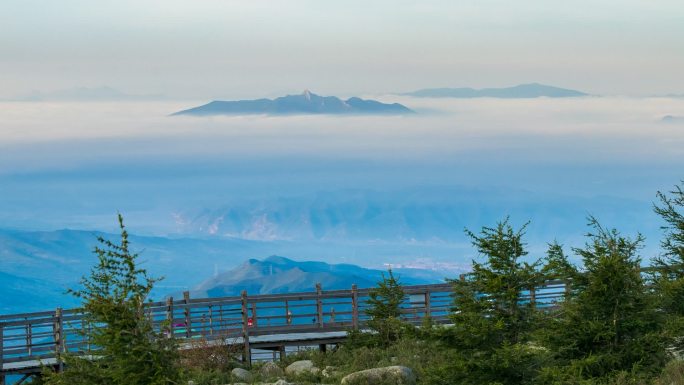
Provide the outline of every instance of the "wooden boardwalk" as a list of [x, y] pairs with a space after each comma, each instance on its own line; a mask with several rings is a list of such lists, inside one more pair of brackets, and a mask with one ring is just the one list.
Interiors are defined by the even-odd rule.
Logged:
[[[170, 298], [163, 302], [154, 302], [147, 305], [148, 316], [158, 330], [169, 324], [173, 335], [183, 347], [190, 347], [195, 340], [225, 341], [242, 345], [244, 359], [251, 363], [253, 349], [265, 349], [284, 354], [286, 346], [324, 346], [342, 341], [346, 336], [345, 331], [363, 328], [368, 318], [365, 312], [370, 289], [357, 289], [324, 291], [318, 283], [315, 291], [283, 294], [249, 295], [245, 292], [239, 297], [205, 298], [191, 298], [187, 291], [181, 299]], [[27, 377], [40, 372], [42, 365], [61, 369], [60, 354], [66, 352], [89, 354], [96, 349], [83, 336], [83, 332], [95, 326], [86, 323], [79, 309], [58, 310], [0, 316], [0, 385], [5, 385], [5, 376], [17, 374]], [[402, 319], [418, 325], [428, 316], [436, 323], [446, 323], [452, 303], [452, 288], [450, 284], [403, 286], [407, 296], [402, 308]], [[551, 281], [526, 293], [525, 300], [540, 306], [548, 306], [564, 296], [566, 286], [560, 281]]]

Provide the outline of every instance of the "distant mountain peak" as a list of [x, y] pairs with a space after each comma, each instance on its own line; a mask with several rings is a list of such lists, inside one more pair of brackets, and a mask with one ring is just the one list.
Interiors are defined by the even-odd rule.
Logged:
[[264, 262], [268, 262], [278, 264], [283, 264], [294, 263], [295, 261], [291, 259], [284, 257], [276, 255], [271, 255], [264, 260]]
[[662, 117], [661, 121], [667, 123], [680, 123], [684, 122], [684, 117], [677, 116], [671, 115], [666, 115]]
[[[324, 290], [350, 289], [353, 283], [361, 288], [374, 287], [382, 277], [383, 270], [369, 269], [354, 265], [346, 264], [331, 264], [315, 261], [297, 261], [281, 256], [273, 255], [263, 260], [250, 259], [239, 267], [213, 277], [203, 282], [193, 291], [192, 296], [207, 296], [214, 297], [239, 295], [242, 290], [246, 290], [250, 294], [263, 294], [312, 291], [317, 283], [321, 283]], [[414, 269], [397, 269], [402, 284], [421, 284], [442, 282], [444, 277], [440, 273]]]
[[457, 98], [478, 98], [485, 97], [514, 99], [546, 97], [554, 98], [577, 97], [587, 96], [589, 94], [579, 91], [532, 82], [504, 88], [485, 88], [481, 89], [467, 88], [435, 88], [423, 89], [403, 94], [414, 97]]
[[171, 115], [211, 116], [216, 115], [252, 115], [256, 114], [267, 115], [323, 114], [354, 114], [377, 115], [398, 115], [414, 113], [410, 109], [398, 103], [388, 104], [373, 100], [366, 100], [356, 97], [349, 98], [346, 101], [334, 96], [320, 96], [307, 89], [297, 95], [288, 95], [272, 99], [241, 100], [235, 101], [213, 101], [207, 104], [193, 108], [177, 112]]

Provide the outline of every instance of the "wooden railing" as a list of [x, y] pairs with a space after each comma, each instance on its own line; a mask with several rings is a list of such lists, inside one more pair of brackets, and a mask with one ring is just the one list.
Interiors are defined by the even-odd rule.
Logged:
[[[249, 295], [245, 291], [238, 297], [206, 298], [191, 298], [189, 293], [185, 292], [182, 299], [169, 298], [165, 301], [148, 303], [146, 311], [156, 330], [179, 339], [181, 343], [200, 338], [210, 340], [236, 338], [244, 344], [246, 359], [250, 359], [250, 338], [255, 336], [338, 331], [362, 328], [368, 319], [365, 311], [368, 306], [367, 300], [371, 289], [357, 289], [355, 285], [349, 290], [336, 290], [326, 291], [318, 284], [313, 292], [259, 295]], [[0, 315], [0, 373], [19, 372], [27, 373], [45, 364], [56, 366], [61, 365], [60, 354], [66, 352], [86, 354], [97, 349], [85, 337], [87, 329], [98, 326], [88, 324], [80, 309], [58, 309], [51, 311], [5, 315]], [[436, 323], [447, 323], [452, 304], [452, 285], [446, 284], [403, 286], [407, 297], [402, 307], [402, 319], [418, 325], [428, 316]], [[561, 281], [550, 281], [525, 293], [523, 300], [540, 307], [551, 306], [566, 295], [566, 285]]]

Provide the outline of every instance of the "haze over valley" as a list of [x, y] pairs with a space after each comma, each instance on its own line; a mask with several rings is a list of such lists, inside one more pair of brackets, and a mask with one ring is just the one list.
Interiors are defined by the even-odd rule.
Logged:
[[[684, 116], [684, 100], [673, 98], [636, 98], [614, 97], [522, 99], [437, 99], [375, 94], [372, 99], [406, 105], [418, 113], [408, 116], [256, 116], [198, 117], [167, 116], [191, 103], [182, 101], [52, 102], [4, 102], [0, 117], [4, 122], [0, 168], [2, 239], [0, 272], [13, 275], [3, 280], [38, 287], [35, 292], [56, 293], [75, 283], [92, 261], [93, 231], [116, 232], [115, 214], [121, 212], [135, 237], [133, 243], [152, 272], [167, 278], [156, 294], [162, 296], [182, 288], [191, 289], [215, 273], [235, 268], [248, 259], [280, 255], [294, 259], [355, 264], [380, 270], [393, 263], [452, 273], [464, 270], [476, 255], [462, 231], [492, 224], [508, 215], [517, 225], [531, 220], [526, 238], [533, 255], [539, 256], [554, 238], [568, 247], [582, 244], [588, 214], [628, 233], [642, 232], [647, 238], [644, 256], [657, 254], [661, 223], [650, 208], [657, 190], [667, 190], [678, 179], [684, 157], [684, 133], [681, 126], [662, 121], [663, 115]], [[42, 263], [59, 269], [61, 275], [39, 275]]]

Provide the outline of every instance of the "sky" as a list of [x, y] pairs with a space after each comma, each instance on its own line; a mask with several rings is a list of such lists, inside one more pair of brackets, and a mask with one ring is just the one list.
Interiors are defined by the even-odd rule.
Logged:
[[8, 0], [0, 1], [0, 99], [19, 98], [32, 92], [107, 85], [131, 94], [155, 94], [177, 99], [243, 98], [273, 96], [309, 89], [322, 94], [349, 95], [403, 92], [420, 88], [454, 86], [492, 87], [531, 82], [546, 83], [603, 95], [644, 95], [684, 93], [684, 38], [684, 8], [679, 0], [580, 0], [571, 2], [550, 0], [415, 1], [395, 0], [329, 2], [308, 0], [277, 1], [173, 0], [60, 1]]
[[[478, 228], [514, 213], [516, 224], [531, 219], [530, 236], [539, 251], [555, 236], [581, 243], [587, 215], [597, 214], [612, 226], [648, 234], [650, 253], [656, 252], [660, 224], [651, 209], [655, 194], [679, 183], [684, 156], [684, 98], [661, 96], [684, 93], [684, 9], [680, 0], [476, 1], [276, 1], [4, 0], [0, 2], [0, 229], [49, 230], [68, 228], [115, 231], [114, 213], [123, 212], [137, 234], [167, 236], [246, 235], [250, 240], [295, 239], [304, 248], [312, 239], [357, 242], [360, 231], [364, 242], [397, 242], [413, 249], [429, 242], [443, 260], [453, 257], [442, 242], [468, 245], [462, 227]], [[169, 117], [171, 113], [218, 99], [247, 99], [301, 93], [305, 88], [321, 95], [360, 96], [404, 104], [419, 113], [412, 116], [299, 116]], [[511, 100], [483, 99], [419, 99], [395, 94], [430, 87], [503, 87], [533, 82], [579, 90], [593, 95], [584, 98]], [[23, 101], [27, 96], [83, 87], [94, 88], [107, 86], [126, 94], [152, 97], [114, 101], [61, 100]], [[430, 238], [445, 226], [454, 226], [444, 240]], [[661, 120], [668, 114], [680, 118], [668, 123]], [[320, 219], [321, 223], [306, 223], [308, 216]], [[396, 223], [409, 217], [414, 223]]]

